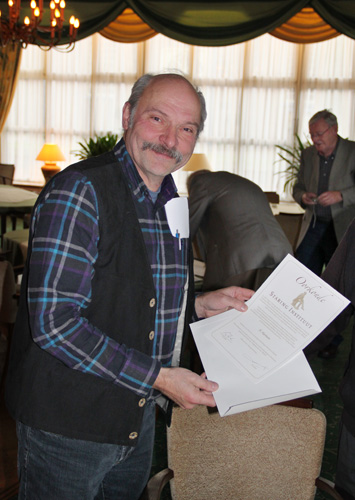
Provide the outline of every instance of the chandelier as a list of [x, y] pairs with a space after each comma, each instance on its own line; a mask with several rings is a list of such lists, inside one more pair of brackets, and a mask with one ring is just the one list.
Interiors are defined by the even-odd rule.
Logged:
[[[44, 12], [43, 4], [43, 0], [30, 0], [30, 8], [23, 8], [24, 14], [23, 22], [20, 18], [21, 6], [21, 0], [8, 0], [8, 14], [7, 18], [0, 9], [0, 47], [8, 44], [17, 42], [21, 44], [22, 48], [26, 48], [30, 44], [36, 45], [45, 50], [49, 50], [54, 47], [58, 50], [63, 51], [68, 51], [73, 50], [78, 28], [80, 24], [79, 19], [72, 15], [69, 20], [69, 26], [64, 26], [64, 15], [66, 4], [65, 0], [51, 0], [49, 4], [49, 11]], [[41, 24], [43, 18], [44, 25]], [[63, 43], [64, 38], [67, 42]]]

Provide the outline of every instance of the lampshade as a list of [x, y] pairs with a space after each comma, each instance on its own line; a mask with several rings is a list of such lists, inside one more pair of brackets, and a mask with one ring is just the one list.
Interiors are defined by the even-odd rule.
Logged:
[[64, 161], [65, 159], [64, 155], [63, 154], [57, 144], [50, 143], [46, 143], [42, 148], [36, 159], [37, 160], [41, 160], [45, 162], [45, 163], [54, 164], [58, 161]]
[[200, 153], [196, 153], [191, 156], [189, 160], [183, 168], [184, 169], [181, 170], [193, 172], [191, 171], [206, 170], [211, 170], [210, 164], [209, 163], [205, 154]]
[[41, 168], [44, 177], [46, 182], [47, 182], [57, 173], [61, 170], [59, 166], [55, 163], [58, 161], [63, 161], [66, 159], [57, 144], [49, 143], [45, 143], [40, 152], [36, 158], [36, 160], [40, 160], [44, 161], [44, 165]]

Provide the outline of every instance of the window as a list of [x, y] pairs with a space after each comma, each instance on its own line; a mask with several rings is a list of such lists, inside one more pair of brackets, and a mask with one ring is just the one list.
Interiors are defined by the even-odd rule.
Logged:
[[[36, 47], [29, 47], [23, 51], [19, 80], [13, 104], [1, 138], [1, 161], [16, 164], [15, 182], [44, 184], [39, 162], [35, 159], [44, 142], [57, 142], [66, 157], [63, 167], [77, 160], [73, 153], [78, 147], [78, 142], [96, 134], [121, 133], [121, 111], [135, 80], [145, 72], [179, 71], [189, 76], [202, 90], [206, 98], [208, 115], [205, 128], [196, 146], [196, 152], [206, 153], [213, 170], [225, 170], [239, 174], [256, 182], [264, 190], [282, 193], [284, 180], [278, 173], [285, 168], [278, 160], [275, 144], [292, 145], [296, 131], [304, 140], [308, 130], [308, 119], [317, 111], [327, 107], [338, 116], [340, 135], [352, 139], [351, 133], [354, 129], [355, 41], [342, 35], [329, 41], [306, 45], [299, 45], [279, 40], [267, 34], [245, 43], [224, 47], [194, 47], [159, 35], [146, 42], [137, 44], [123, 44], [110, 41], [97, 34], [79, 42], [71, 53], [65, 54], [54, 51], [44, 52]], [[180, 189], [184, 190], [186, 172], [176, 172], [174, 176]]]

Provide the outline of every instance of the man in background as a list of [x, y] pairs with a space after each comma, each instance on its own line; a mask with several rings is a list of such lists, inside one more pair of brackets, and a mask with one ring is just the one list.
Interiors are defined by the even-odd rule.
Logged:
[[[296, 258], [320, 277], [323, 269], [328, 263], [349, 224], [355, 216], [355, 142], [341, 138], [338, 134], [338, 125], [336, 116], [326, 109], [316, 113], [309, 121], [309, 131], [313, 145], [302, 151], [300, 167], [298, 177], [293, 189], [293, 196], [295, 200], [305, 211], [295, 254]], [[326, 358], [333, 357], [341, 340], [340, 336], [329, 345], [319, 355]]]
[[42, 191], [35, 206], [31, 225], [28, 255], [13, 339], [6, 388], [6, 401], [10, 412], [17, 422], [20, 500], [97, 500], [107, 498], [138, 500], [149, 476], [154, 441], [155, 403], [174, 402], [186, 409], [198, 404], [216, 406], [212, 393], [219, 387], [216, 383], [179, 366], [192, 317], [203, 318], [234, 308], [244, 311], [253, 292], [234, 287], [194, 297], [190, 242], [188, 238], [177, 238], [170, 232], [165, 205], [177, 195], [171, 173], [185, 165], [191, 155], [206, 118], [205, 102], [202, 94], [180, 74], [145, 75], [136, 82], [122, 112], [123, 137], [111, 152], [72, 165], [52, 178]]
[[203, 281], [203, 290], [213, 290], [225, 286], [233, 285], [243, 286], [256, 290], [288, 253], [292, 254], [292, 248], [281, 227], [273, 215], [265, 194], [258, 185], [238, 175], [223, 171], [213, 172], [206, 170], [200, 170], [190, 175], [187, 182], [189, 196], [190, 224], [191, 238], [195, 240], [198, 252], [206, 265], [206, 269]]

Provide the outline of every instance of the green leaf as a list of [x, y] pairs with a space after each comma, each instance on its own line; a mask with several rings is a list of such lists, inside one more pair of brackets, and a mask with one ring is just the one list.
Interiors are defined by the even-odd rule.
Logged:
[[91, 157], [97, 156], [105, 152], [111, 151], [117, 142], [118, 138], [118, 134], [113, 134], [109, 131], [107, 134], [99, 136], [96, 133], [94, 138], [89, 138], [83, 142], [79, 142], [80, 149], [71, 152], [80, 159], [85, 159]]
[[299, 170], [302, 151], [306, 148], [312, 145], [308, 139], [304, 144], [298, 135], [299, 134], [295, 134], [294, 144], [291, 146], [274, 145], [279, 150], [277, 154], [278, 154], [279, 158], [276, 162], [282, 162], [287, 165], [285, 169], [275, 173], [278, 174], [283, 174], [285, 177], [284, 188], [284, 192], [289, 190], [291, 193], [294, 183], [296, 182]]

